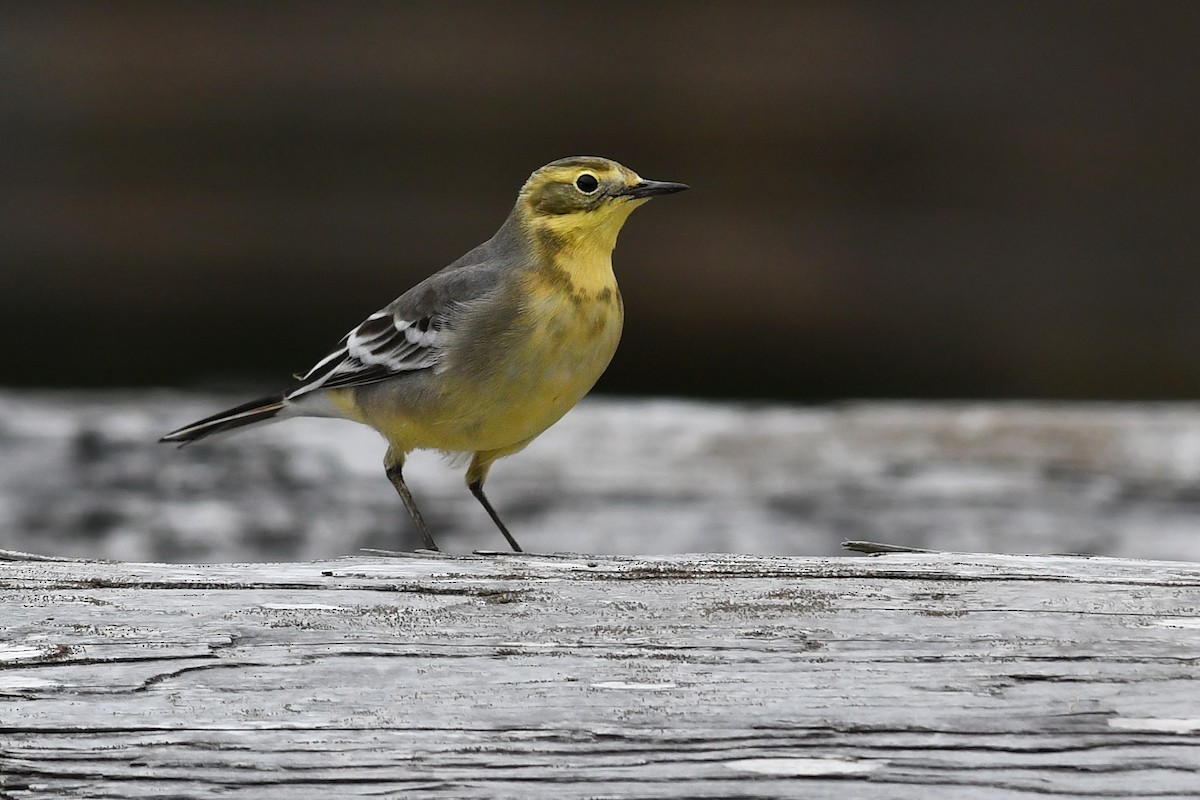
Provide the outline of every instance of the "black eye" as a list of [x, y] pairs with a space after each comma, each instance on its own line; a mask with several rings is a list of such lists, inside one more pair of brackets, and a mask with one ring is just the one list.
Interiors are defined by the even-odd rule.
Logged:
[[597, 190], [599, 183], [595, 176], [588, 173], [583, 173], [576, 179], [575, 184], [578, 189], [585, 194], [591, 194]]

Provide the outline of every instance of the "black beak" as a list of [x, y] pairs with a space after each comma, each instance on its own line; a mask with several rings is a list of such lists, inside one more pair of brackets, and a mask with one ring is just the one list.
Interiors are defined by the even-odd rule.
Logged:
[[679, 192], [690, 188], [687, 184], [675, 182], [646, 180], [642, 180], [638, 183], [627, 187], [619, 193], [623, 196], [638, 198], [651, 197]]

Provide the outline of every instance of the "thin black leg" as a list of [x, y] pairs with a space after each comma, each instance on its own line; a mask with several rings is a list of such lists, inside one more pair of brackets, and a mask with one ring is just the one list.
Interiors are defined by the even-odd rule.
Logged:
[[470, 490], [483, 506], [499, 529], [510, 545], [513, 551], [518, 552], [523, 552], [521, 547], [510, 533], [490, 503], [483, 491], [482, 480], [477, 480], [468, 484]]
[[435, 551], [439, 549], [430, 534], [409, 489], [402, 477], [402, 463], [385, 463], [385, 472], [388, 478], [400, 496], [424, 541], [425, 548]]

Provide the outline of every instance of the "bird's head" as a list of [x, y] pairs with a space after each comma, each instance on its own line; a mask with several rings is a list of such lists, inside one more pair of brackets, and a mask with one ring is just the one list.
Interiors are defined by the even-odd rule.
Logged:
[[690, 188], [684, 183], [647, 180], [617, 162], [600, 157], [583, 156], [561, 159], [536, 170], [525, 183], [519, 194], [516, 212], [539, 241], [555, 250], [583, 246], [606, 247], [610, 253], [621, 227], [632, 210], [658, 195], [674, 193]]

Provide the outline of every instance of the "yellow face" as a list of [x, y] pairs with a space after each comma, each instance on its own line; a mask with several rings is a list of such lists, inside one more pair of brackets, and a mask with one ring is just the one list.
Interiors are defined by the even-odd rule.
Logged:
[[572, 157], [553, 162], [534, 172], [521, 190], [521, 198], [530, 216], [539, 217], [600, 214], [606, 216], [619, 208], [625, 207], [625, 214], [649, 198], [630, 194], [641, 181], [637, 174], [614, 161], [597, 157]]
[[532, 174], [520, 192], [517, 210], [527, 227], [539, 240], [546, 251], [555, 253], [586, 250], [601, 254], [611, 253], [619, 231], [630, 213], [653, 196], [677, 192], [689, 188], [683, 184], [642, 179], [638, 174], [614, 161], [598, 157], [583, 156], [563, 159], [550, 163]]

